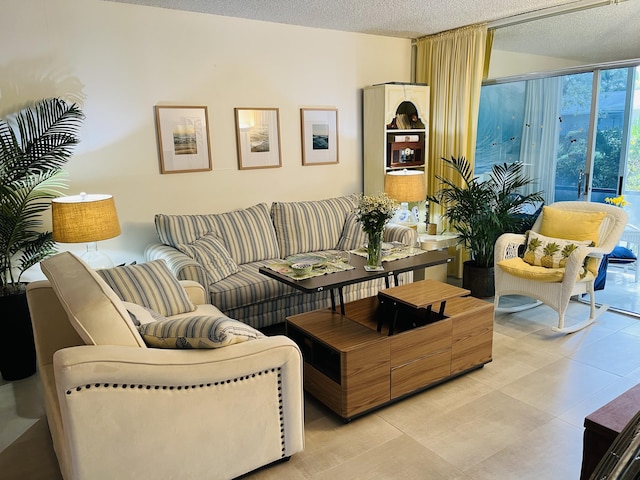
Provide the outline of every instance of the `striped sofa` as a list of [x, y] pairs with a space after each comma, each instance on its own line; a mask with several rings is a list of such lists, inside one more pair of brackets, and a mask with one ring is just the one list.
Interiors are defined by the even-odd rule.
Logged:
[[[225, 213], [202, 215], [173, 215], [157, 214], [154, 220], [160, 243], [149, 245], [144, 252], [147, 260], [163, 259], [179, 280], [194, 280], [202, 284], [209, 293], [211, 302], [230, 317], [259, 328], [284, 322], [287, 316], [330, 306], [330, 292], [305, 294], [259, 273], [258, 268], [295, 254], [336, 250], [348, 250], [361, 246], [365, 239], [354, 213], [357, 197], [352, 195], [315, 201], [285, 202], [274, 202], [270, 207], [265, 203]], [[344, 288], [345, 302], [377, 294], [378, 289], [384, 287], [384, 280], [373, 280]], [[385, 231], [385, 241], [397, 241], [407, 244], [416, 244], [416, 231], [406, 227], [391, 225]], [[400, 282], [412, 281], [412, 273], [400, 275]]]

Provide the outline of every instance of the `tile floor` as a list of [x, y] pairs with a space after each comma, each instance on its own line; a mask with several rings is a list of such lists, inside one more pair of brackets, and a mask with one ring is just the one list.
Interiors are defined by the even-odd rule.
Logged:
[[[555, 324], [555, 314], [545, 305], [521, 313], [495, 316], [494, 361], [481, 369], [345, 424], [311, 397], [306, 400], [306, 449], [287, 462], [247, 475], [246, 479], [414, 479], [489, 480], [536, 479], [556, 480], [578, 479], [580, 471], [584, 417], [640, 381], [640, 320], [613, 312], [604, 313], [597, 323], [580, 332], [566, 336], [553, 333], [549, 327]], [[60, 480], [40, 402], [39, 385], [35, 376], [18, 382], [0, 384], [0, 476], [5, 480]], [[587, 314], [588, 306], [572, 301], [566, 323]]]

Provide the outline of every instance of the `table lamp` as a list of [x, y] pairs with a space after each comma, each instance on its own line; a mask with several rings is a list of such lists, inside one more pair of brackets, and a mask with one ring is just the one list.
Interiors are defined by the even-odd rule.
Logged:
[[65, 243], [87, 243], [87, 250], [81, 257], [88, 265], [95, 269], [113, 267], [113, 263], [107, 255], [98, 251], [96, 242], [118, 236], [121, 232], [114, 200], [111, 195], [99, 194], [87, 194], [83, 192], [79, 195], [60, 197], [52, 200], [52, 220], [53, 238], [56, 242]]
[[402, 169], [404, 170], [390, 171], [385, 175], [384, 188], [385, 193], [391, 198], [401, 203], [401, 207], [394, 217], [393, 221], [397, 223], [404, 223], [415, 224], [419, 223], [418, 207], [414, 207], [411, 213], [408, 209], [408, 203], [425, 201], [426, 195], [425, 175], [423, 171]]

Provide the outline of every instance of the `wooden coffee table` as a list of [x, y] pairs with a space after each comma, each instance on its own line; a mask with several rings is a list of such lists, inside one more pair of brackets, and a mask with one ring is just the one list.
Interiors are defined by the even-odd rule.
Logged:
[[[332, 309], [324, 309], [287, 317], [287, 335], [301, 347], [304, 359], [304, 389], [347, 421], [355, 417], [483, 366], [492, 360], [493, 316], [493, 304], [470, 296], [463, 296], [467, 291], [432, 280], [424, 281], [384, 290], [386, 298], [411, 297], [414, 304], [423, 306], [427, 300], [440, 307], [446, 296], [443, 313], [436, 318], [428, 319], [410, 308], [401, 310], [397, 319], [402, 328], [389, 336], [389, 313], [376, 296], [346, 303], [344, 315]], [[444, 293], [440, 298], [435, 292]]]

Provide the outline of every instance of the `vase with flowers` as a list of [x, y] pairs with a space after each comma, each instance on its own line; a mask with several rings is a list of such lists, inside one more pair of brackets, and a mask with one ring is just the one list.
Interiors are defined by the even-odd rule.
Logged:
[[605, 198], [605, 203], [613, 205], [622, 208], [631, 204], [625, 200], [624, 195], [620, 195], [616, 197], [609, 197]]
[[369, 271], [381, 270], [383, 233], [385, 226], [393, 216], [398, 206], [397, 202], [384, 193], [376, 195], [366, 195], [360, 194], [355, 211], [356, 217], [367, 237], [367, 264], [364, 268]]

